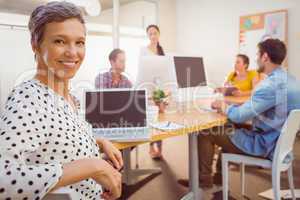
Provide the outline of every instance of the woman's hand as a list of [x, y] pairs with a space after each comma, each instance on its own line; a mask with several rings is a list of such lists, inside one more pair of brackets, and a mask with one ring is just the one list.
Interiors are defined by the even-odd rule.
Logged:
[[238, 97], [243, 96], [243, 92], [239, 90], [236, 90], [232, 92], [232, 95], [236, 97]]
[[220, 100], [215, 100], [213, 103], [212, 101], [211, 108], [217, 110], [218, 113], [225, 113], [227, 108], [227, 105], [224, 101]]
[[97, 171], [92, 176], [93, 179], [102, 186], [104, 191], [101, 195], [101, 199], [102, 198], [106, 200], [113, 200], [118, 198], [121, 196], [122, 186], [122, 177], [120, 172], [119, 172], [104, 160], [98, 159], [98, 160], [95, 164], [97, 168]]
[[224, 83], [224, 87], [234, 87], [234, 85], [229, 81], [228, 81]]
[[237, 91], [233, 91], [233, 96], [237, 97], [250, 96], [251, 95], [251, 91], [247, 91], [235, 90]]
[[225, 92], [225, 87], [217, 87], [219, 88], [215, 88], [214, 92], [216, 93], [220, 93], [224, 94]]
[[101, 149], [106, 155], [111, 162], [112, 162], [114, 166], [117, 170], [121, 170], [123, 166], [123, 161], [121, 152], [109, 141], [105, 139], [97, 139], [97, 143], [100, 147]]
[[84, 159], [75, 160], [71, 162], [63, 164], [63, 171], [62, 175], [57, 183], [52, 190], [59, 189], [57, 188], [63, 187], [91, 178], [93, 179], [103, 187], [104, 191], [101, 195], [106, 200], [112, 200], [120, 197], [121, 193], [121, 186], [122, 182], [121, 179], [121, 175], [118, 170], [117, 170], [107, 162], [105, 160], [97, 158], [82, 158]]

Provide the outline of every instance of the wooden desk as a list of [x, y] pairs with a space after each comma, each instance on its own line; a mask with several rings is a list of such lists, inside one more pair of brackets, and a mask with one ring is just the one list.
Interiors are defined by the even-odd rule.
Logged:
[[[183, 135], [198, 131], [204, 130], [212, 127], [217, 126], [224, 124], [227, 120], [226, 116], [211, 112], [207, 112], [202, 110], [197, 107], [203, 104], [210, 105], [213, 100], [211, 99], [200, 99], [202, 100], [197, 100], [193, 102], [189, 102], [187, 110], [183, 112], [177, 112], [178, 109], [176, 104], [172, 102], [164, 114], [160, 114], [159, 119], [160, 122], [168, 121], [173, 122], [187, 126], [187, 127], [181, 130], [170, 132], [164, 132], [156, 130], [152, 130], [153, 134], [151, 141], [139, 142], [130, 142], [122, 143], [114, 142], [114, 144], [117, 148], [121, 150], [127, 148], [136, 146], [142, 144], [166, 139], [171, 137]], [[223, 99], [227, 102], [233, 104], [241, 104], [245, 102], [250, 98], [249, 96], [241, 97], [228, 96]]]
[[200, 109], [197, 109], [197, 105], [203, 103], [208, 104], [212, 103], [210, 99], [205, 99], [207, 100], [196, 101], [186, 110], [182, 112], [176, 112], [176, 105], [173, 104], [169, 106], [165, 113], [159, 114], [159, 122], [170, 121], [168, 122], [173, 122], [184, 125], [186, 128], [170, 132], [166, 132], [153, 129], [152, 132], [152, 137], [151, 141], [139, 142], [128, 142], [124, 143], [114, 142], [114, 145], [120, 150], [136, 146], [142, 144], [162, 140], [173, 137], [192, 133], [207, 129], [224, 124], [227, 120], [226, 116], [216, 113], [204, 111]]
[[[221, 126], [227, 122], [227, 116], [213, 112], [204, 111], [198, 108], [203, 104], [210, 105], [213, 100], [211, 99], [202, 99], [191, 102], [187, 102], [183, 105], [184, 109], [178, 108], [182, 106], [175, 103], [171, 103], [165, 113], [159, 115], [159, 121], [162, 122], [166, 121], [173, 122], [184, 125], [186, 127], [179, 130], [167, 132], [160, 131], [152, 129], [152, 137], [151, 141], [139, 142], [133, 142], [119, 143], [115, 142], [114, 145], [119, 149], [124, 149], [124, 169], [125, 183], [130, 183], [130, 174], [136, 176], [160, 172], [156, 169], [152, 170], [142, 170], [138, 169], [135, 175], [132, 170], [130, 164], [130, 147], [136, 146], [142, 144], [165, 139], [182, 135], [189, 135], [189, 169], [190, 191], [187, 195], [181, 199], [191, 199], [196, 200], [203, 199], [202, 189], [199, 190], [198, 173], [198, 143], [197, 136], [198, 132], [217, 126]], [[226, 97], [227, 100], [233, 102], [238, 102], [242, 103], [246, 101], [246, 98], [236, 97]]]

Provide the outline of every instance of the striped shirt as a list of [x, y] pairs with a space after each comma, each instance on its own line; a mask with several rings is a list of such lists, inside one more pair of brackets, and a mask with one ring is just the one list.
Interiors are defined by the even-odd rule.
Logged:
[[96, 77], [95, 82], [95, 86], [97, 89], [104, 88], [130, 88], [132, 87], [132, 83], [131, 82], [126, 76], [122, 75], [121, 74], [121, 79], [116, 83], [113, 82], [112, 74], [111, 69], [110, 71], [100, 74]]

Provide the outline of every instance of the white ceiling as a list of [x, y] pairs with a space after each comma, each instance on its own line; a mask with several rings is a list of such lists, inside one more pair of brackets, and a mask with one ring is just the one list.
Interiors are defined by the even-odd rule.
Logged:
[[[47, 2], [47, 0], [0, 0], [0, 12], [4, 12], [22, 14], [29, 15], [33, 10], [33, 9], [39, 5], [43, 4]], [[114, 0], [99, 0], [101, 4], [102, 10], [104, 10], [112, 8], [113, 3], [111, 2]], [[120, 4], [122, 5], [130, 3], [139, 0], [120, 0]]]

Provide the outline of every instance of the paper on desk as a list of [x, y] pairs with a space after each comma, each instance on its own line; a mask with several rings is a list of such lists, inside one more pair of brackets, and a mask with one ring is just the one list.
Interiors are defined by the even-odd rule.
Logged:
[[172, 131], [184, 128], [184, 126], [183, 125], [172, 122], [159, 122], [155, 123], [151, 123], [150, 126], [153, 128], [165, 131]]
[[202, 105], [197, 107], [199, 108], [199, 109], [204, 111], [211, 112], [217, 112], [217, 110], [210, 107], [212, 106], [209, 105]]

